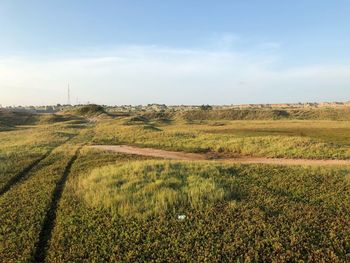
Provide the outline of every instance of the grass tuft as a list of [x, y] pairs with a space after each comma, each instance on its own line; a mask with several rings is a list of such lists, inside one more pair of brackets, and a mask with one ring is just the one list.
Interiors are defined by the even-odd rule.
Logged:
[[86, 202], [96, 207], [104, 207], [115, 213], [125, 216], [145, 217], [150, 216], [183, 213], [190, 210], [201, 210], [206, 209], [214, 205], [218, 202], [226, 200], [230, 197], [234, 196], [230, 190], [230, 183], [221, 181], [219, 177], [211, 176], [219, 173], [218, 167], [210, 166], [207, 164], [196, 164], [188, 162], [154, 161], [147, 161], [145, 162], [132, 162], [122, 165], [107, 166], [93, 170], [90, 175], [80, 181], [79, 186], [80, 193], [83, 195]]

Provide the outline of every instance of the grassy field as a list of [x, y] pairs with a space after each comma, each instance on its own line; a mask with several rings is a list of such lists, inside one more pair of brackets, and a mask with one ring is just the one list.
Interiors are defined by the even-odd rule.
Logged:
[[[48, 261], [78, 261], [82, 259], [125, 262], [164, 259], [168, 261], [198, 262], [237, 261], [273, 261], [277, 262], [301, 260], [339, 262], [349, 260], [350, 212], [350, 199], [349, 169], [294, 168], [248, 165], [222, 166], [187, 162], [161, 161], [130, 161], [126, 155], [111, 156], [107, 153], [96, 153], [92, 151], [85, 151], [76, 162], [62, 198], [57, 223], [51, 240]], [[109, 162], [108, 166], [95, 169], [101, 162]], [[180, 222], [176, 216], [186, 214], [186, 220]], [[100, 173], [107, 177], [95, 177]], [[193, 178], [197, 186], [193, 188]]]
[[232, 156], [241, 155], [256, 156], [320, 159], [350, 159], [350, 121], [310, 121], [300, 120], [232, 121], [213, 121], [187, 122], [180, 120], [175, 120], [169, 123], [164, 123], [158, 120], [136, 120], [132, 117], [106, 121], [98, 123], [95, 130], [94, 144], [129, 144], [147, 147], [151, 147], [192, 152], [209, 152], [220, 153]]
[[279, 118], [271, 117], [270, 113], [239, 113], [251, 120], [237, 120], [237, 112], [231, 113], [201, 112], [163, 114], [145, 113], [115, 115], [107, 113], [100, 107], [90, 107], [53, 115], [0, 114], [0, 124], [7, 128], [0, 132], [0, 262], [142, 262], [146, 261], [193, 262], [350, 262], [350, 167], [296, 167], [265, 165], [237, 165], [205, 161], [175, 161], [101, 151], [86, 146], [93, 144], [126, 144], [193, 152], [207, 152], [224, 156], [255, 156], [318, 159], [350, 159], [350, 123], [343, 110], [323, 113], [299, 113], [299, 119], [292, 114], [278, 113]]

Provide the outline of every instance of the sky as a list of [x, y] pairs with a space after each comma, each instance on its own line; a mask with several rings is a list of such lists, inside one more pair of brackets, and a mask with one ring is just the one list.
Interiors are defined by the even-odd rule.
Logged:
[[216, 0], [168, 0], [126, 1], [93, 0], [0, 0], [0, 104], [4, 106], [15, 105], [47, 105], [67, 103], [67, 86], [70, 85], [72, 103], [94, 103], [112, 105], [160, 103], [171, 104], [231, 104], [342, 101], [350, 101], [350, 0]]

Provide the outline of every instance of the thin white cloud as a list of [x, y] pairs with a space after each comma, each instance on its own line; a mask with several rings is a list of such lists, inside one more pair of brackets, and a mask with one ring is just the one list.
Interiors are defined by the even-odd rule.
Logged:
[[[320, 65], [280, 70], [276, 68], [276, 56], [260, 54], [256, 52], [239, 52], [224, 48], [215, 50], [209, 49], [185, 49], [154, 46], [121, 46], [107, 49], [97, 49], [81, 51], [77, 55], [36, 57], [0, 58], [0, 88], [1, 92], [0, 103], [4, 105], [21, 104], [44, 104], [64, 103], [66, 99], [66, 87], [69, 82], [72, 89], [72, 97], [84, 102], [91, 102], [109, 104], [145, 104], [153, 102], [172, 104], [219, 104], [244, 103], [333, 100], [350, 100], [350, 66], [328, 66]], [[278, 44], [265, 44], [266, 47], [279, 48]]]
[[277, 42], [263, 42], [258, 45], [258, 48], [264, 50], [276, 50], [281, 48], [282, 44]]

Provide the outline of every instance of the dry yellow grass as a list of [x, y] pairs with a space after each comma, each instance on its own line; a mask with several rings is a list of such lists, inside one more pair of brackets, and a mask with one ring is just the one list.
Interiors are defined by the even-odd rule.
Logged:
[[78, 185], [78, 191], [84, 198], [87, 204], [97, 207], [104, 207], [115, 213], [125, 216], [145, 217], [155, 215], [164, 215], [169, 212], [175, 215], [183, 212], [189, 209], [194, 209], [198, 210], [207, 208], [219, 201], [223, 201], [231, 196], [229, 185], [224, 186], [224, 182], [220, 181], [218, 168], [209, 164], [202, 163], [199, 165], [194, 163], [188, 162], [154, 161], [138, 161], [120, 165], [108, 166], [94, 170], [86, 177], [81, 179]]

